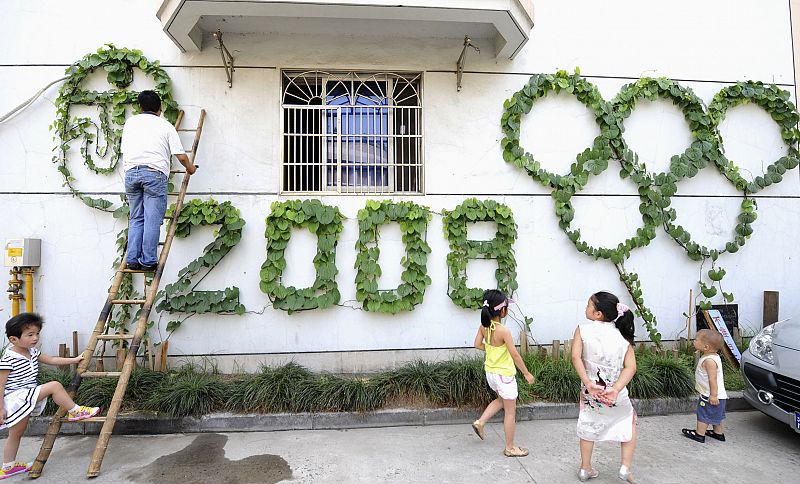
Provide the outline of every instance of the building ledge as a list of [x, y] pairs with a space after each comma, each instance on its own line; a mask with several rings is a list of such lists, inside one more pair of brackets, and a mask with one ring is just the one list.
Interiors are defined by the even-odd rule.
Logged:
[[444, 2], [440, 0], [404, 0], [403, 4], [398, 4], [397, 0], [379, 0], [366, 3], [362, 0], [299, 0], [281, 1], [259, 0], [164, 0], [157, 13], [165, 32], [184, 53], [203, 50], [203, 38], [219, 29], [226, 33], [285, 33], [359, 36], [384, 36], [406, 38], [451, 38], [461, 40], [467, 35], [474, 39], [490, 39], [494, 45], [494, 55], [498, 58], [513, 59], [526, 43], [533, 25], [533, 9], [531, 0], [460, 0]]

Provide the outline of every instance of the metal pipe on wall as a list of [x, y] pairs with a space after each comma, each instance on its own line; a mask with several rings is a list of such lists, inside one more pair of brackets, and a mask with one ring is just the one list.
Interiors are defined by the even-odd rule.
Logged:
[[27, 267], [22, 269], [25, 277], [25, 308], [26, 312], [34, 312], [34, 287], [33, 276], [35, 269], [31, 267]]
[[21, 293], [21, 288], [23, 281], [19, 279], [20, 271], [19, 267], [14, 267], [8, 272], [13, 278], [8, 282], [9, 286], [7, 291], [9, 294], [9, 298], [12, 302], [12, 317], [18, 315], [20, 312], [20, 301], [23, 297]]

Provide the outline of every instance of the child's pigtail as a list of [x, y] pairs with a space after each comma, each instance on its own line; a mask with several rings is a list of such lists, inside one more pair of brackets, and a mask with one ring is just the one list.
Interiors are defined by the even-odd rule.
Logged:
[[486, 300], [483, 301], [483, 306], [481, 310], [481, 323], [483, 327], [490, 327], [492, 317], [491, 313], [491, 309], [488, 304]]
[[621, 311], [614, 323], [621, 334], [631, 345], [634, 345], [635, 329], [633, 311], [626, 307], [625, 306], [623, 311]]

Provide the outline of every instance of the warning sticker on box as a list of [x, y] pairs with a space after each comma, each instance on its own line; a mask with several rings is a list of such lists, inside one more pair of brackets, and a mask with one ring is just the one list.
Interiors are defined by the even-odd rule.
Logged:
[[13, 248], [9, 247], [11, 248], [7, 248], [7, 256], [10, 257], [21, 257], [23, 254], [23, 248]]

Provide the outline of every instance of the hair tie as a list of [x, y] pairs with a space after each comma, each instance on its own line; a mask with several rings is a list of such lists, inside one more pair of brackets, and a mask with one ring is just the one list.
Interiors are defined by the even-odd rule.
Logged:
[[618, 312], [617, 318], [614, 319], [618, 319], [623, 316], [625, 312], [630, 311], [630, 308], [624, 304], [620, 302], [616, 304], [616, 308]]
[[503, 308], [508, 306], [510, 303], [514, 303], [514, 300], [510, 298], [506, 298], [503, 302], [493, 308], [495, 309], [493, 310], [497, 311]]
[[483, 307], [489, 307], [489, 305], [488, 300], [484, 300], [483, 303]]

